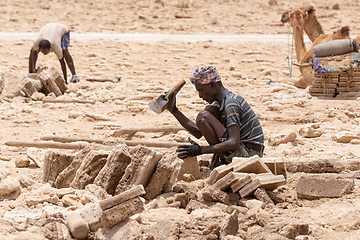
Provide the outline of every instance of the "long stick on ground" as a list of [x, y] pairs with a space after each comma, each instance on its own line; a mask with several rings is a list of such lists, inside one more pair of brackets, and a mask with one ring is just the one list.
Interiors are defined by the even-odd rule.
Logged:
[[11, 161], [11, 158], [6, 157], [2, 156], [0, 156], [0, 160], [7, 161]]
[[43, 99], [42, 102], [45, 103], [81, 103], [85, 104], [89, 103], [91, 104], [95, 104], [96, 101], [94, 100], [89, 100], [73, 99]]
[[[149, 147], [168, 148], [174, 147], [183, 144], [188, 144], [188, 143], [168, 142], [147, 141], [143, 141], [143, 140], [139, 141], [133, 140], [119, 140], [129, 146], [131, 146], [144, 145]], [[93, 142], [101, 144], [106, 140], [97, 139], [85, 138], [75, 138], [61, 137], [53, 135], [46, 135], [42, 137], [41, 136], [41, 140], [52, 141], [65, 143], [82, 141], [85, 142]]]
[[29, 147], [46, 148], [50, 148], [69, 149], [80, 149], [84, 148], [90, 144], [87, 142], [76, 142], [68, 143], [50, 142], [44, 141], [38, 142], [34, 142], [16, 141], [9, 141], [4, 144], [8, 146], [23, 147]]
[[146, 145], [144, 146], [150, 147], [167, 148], [175, 147], [175, 146], [187, 144], [189, 143], [166, 142], [162, 142], [146, 141], [141, 141], [127, 140], [122, 141], [129, 146]]
[[101, 139], [82, 138], [77, 138], [63, 137], [52, 135], [45, 135], [40, 138], [42, 140], [48, 141], [52, 141], [64, 143], [78, 142], [81, 141], [92, 143], [97, 143], [101, 144], [105, 141]]
[[78, 103], [87, 104], [87, 103], [91, 104], [95, 104], [96, 101], [101, 102], [105, 102], [113, 100], [122, 100], [126, 98], [125, 96], [120, 96], [122, 97], [105, 98], [93, 100], [74, 99], [43, 99], [42, 102], [45, 103]]
[[100, 206], [103, 211], [112, 207], [128, 200], [135, 197], [143, 195], [146, 193], [144, 189], [143, 185], [137, 185], [137, 186], [130, 189], [115, 196], [108, 198], [104, 200], [99, 203]]
[[86, 80], [86, 81], [95, 82], [111, 82], [115, 83], [117, 81], [110, 79], [101, 79], [89, 78], [87, 79]]
[[183, 127], [175, 126], [163, 126], [161, 127], [148, 127], [130, 128], [125, 128], [116, 130], [113, 134], [114, 137], [118, 137], [124, 134], [133, 134], [137, 132], [177, 132], [184, 129]]

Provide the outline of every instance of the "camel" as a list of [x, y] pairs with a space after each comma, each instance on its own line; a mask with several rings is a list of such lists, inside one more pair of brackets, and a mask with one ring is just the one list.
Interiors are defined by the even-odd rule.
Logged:
[[[337, 39], [348, 39], [350, 38], [348, 25], [336, 31], [331, 34], [321, 34], [315, 38], [312, 45], [307, 52], [304, 42], [303, 34], [305, 26], [306, 19], [309, 19], [309, 15], [309, 14], [305, 12], [300, 9], [296, 9], [289, 12], [289, 20], [291, 25], [293, 29], [294, 38], [296, 53], [297, 60], [300, 65], [300, 70], [302, 76], [299, 80], [292, 82], [296, 87], [301, 88], [305, 88], [311, 85], [313, 76], [312, 75], [312, 68], [308, 67], [312, 65], [302, 65], [300, 64], [309, 63], [314, 54], [312, 50], [314, 46], [319, 44], [324, 43]], [[321, 28], [322, 29], [320, 24], [316, 21], [317, 23], [312, 25], [317, 26], [315, 31], [317, 31]], [[313, 10], [310, 15], [314, 15], [310, 19], [317, 19]], [[308, 30], [310, 32], [309, 27]]]
[[[297, 9], [299, 9], [305, 13], [304, 20], [304, 30], [305, 32], [308, 36], [312, 43], [313, 42], [314, 42], [317, 37], [324, 33], [321, 25], [318, 21], [317, 17], [315, 13], [315, 8], [310, 5], [306, 5], [299, 8]], [[291, 11], [287, 11], [282, 15], [281, 20], [281, 22], [285, 24], [285, 23], [290, 22], [290, 15], [293, 10], [289, 10]]]

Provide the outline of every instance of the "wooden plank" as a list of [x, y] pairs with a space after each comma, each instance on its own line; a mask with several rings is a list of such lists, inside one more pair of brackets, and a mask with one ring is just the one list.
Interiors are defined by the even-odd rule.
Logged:
[[62, 137], [54, 135], [45, 135], [39, 138], [42, 140], [49, 141], [61, 142], [63, 143], [76, 142], [80, 141], [92, 143], [92, 142], [101, 144], [105, 141], [101, 139], [81, 138], [80, 138]]
[[[185, 145], [189, 143], [175, 142], [167, 142], [149, 141], [145, 141], [127, 140], [123, 140], [120, 142], [124, 142], [126, 145], [131, 146], [144, 145], [149, 147], [168, 148], [175, 147], [179, 145]], [[80, 141], [85, 142], [93, 142], [101, 144], [107, 139], [101, 139], [83, 138], [79, 138], [63, 137], [52, 135], [46, 135], [41, 137], [42, 140], [61, 142], [76, 142]]]
[[122, 124], [112, 123], [100, 123], [96, 125], [92, 128], [98, 130], [104, 129], [109, 130], [114, 130], [122, 128], [123, 126]]
[[122, 141], [127, 145], [130, 146], [144, 145], [150, 147], [167, 148], [176, 147], [179, 145], [185, 145], [189, 143], [177, 142], [167, 142], [149, 141], [143, 141], [127, 140]]
[[11, 161], [11, 158], [9, 158], [4, 156], [0, 156], [0, 160], [7, 161]]
[[175, 133], [181, 130], [185, 130], [183, 127], [179, 126], [160, 126], [158, 127], [147, 127], [129, 128], [123, 128], [116, 130], [113, 134], [114, 137], [118, 137], [125, 134], [133, 134], [137, 132], [175, 132]]
[[9, 141], [4, 144], [8, 146], [25, 147], [29, 147], [46, 148], [50, 148], [69, 149], [81, 149], [87, 147], [85, 146], [89, 146], [89, 143], [85, 142], [62, 143], [54, 142], [40, 141], [42, 142], [34, 142], [16, 141]]
[[111, 79], [103, 79], [91, 78], [87, 78], [86, 81], [93, 82], [111, 82], [115, 83], [118, 81]]
[[44, 103], [74, 103], [89, 104], [87, 103], [91, 104], [95, 104], [96, 101], [94, 100], [89, 100], [73, 99], [49, 99], [45, 98], [41, 101]]
[[130, 199], [140, 196], [144, 195], [146, 193], [144, 188], [143, 185], [139, 185], [132, 188], [117, 195], [104, 200], [99, 203], [100, 206], [103, 211], [117, 205], [122, 203]]

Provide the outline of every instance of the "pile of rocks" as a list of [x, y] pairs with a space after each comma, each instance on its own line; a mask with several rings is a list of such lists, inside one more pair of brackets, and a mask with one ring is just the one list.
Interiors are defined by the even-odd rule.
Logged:
[[[230, 187], [233, 194], [238, 192], [242, 198], [253, 194], [256, 189], [261, 188], [271, 191], [275, 189], [279, 186], [285, 184], [286, 170], [285, 165], [283, 160], [271, 158], [272, 159], [260, 159], [258, 155], [248, 158], [234, 158], [231, 164], [219, 166], [212, 171], [208, 180], [208, 183], [226, 192]], [[269, 169], [273, 169], [273, 172]]]
[[54, 93], [56, 96], [63, 95], [68, 88], [67, 87], [63, 78], [61, 74], [57, 69], [53, 67], [49, 68], [45, 67], [40, 69], [37, 73], [32, 73], [28, 74], [28, 76], [24, 78], [23, 84], [21, 88], [21, 92], [27, 97], [32, 97], [34, 93], [41, 93], [47, 95], [50, 93]]
[[[279, 158], [260, 158], [256, 156], [249, 158], [234, 158], [232, 164], [219, 166], [205, 175], [196, 158], [178, 159], [173, 150], [161, 153], [144, 146], [129, 147], [123, 144], [109, 145], [91, 144], [77, 153], [62, 151], [46, 151], [44, 155], [43, 174], [43, 184], [37, 183], [24, 176], [20, 179], [4, 178], [0, 187], [5, 198], [20, 202], [24, 200], [26, 205], [22, 213], [19, 203], [16, 211], [7, 211], [3, 219], [11, 219], [13, 231], [35, 227], [41, 228], [41, 234], [49, 239], [59, 239], [84, 238], [100, 240], [117, 239], [254, 239], [307, 239], [310, 233], [309, 223], [276, 218], [277, 214], [287, 208], [299, 207], [298, 198], [313, 199], [325, 197], [339, 197], [352, 191], [355, 182], [348, 176], [331, 176], [322, 174], [304, 175], [297, 182], [295, 195], [290, 193], [289, 185], [286, 181], [288, 163]], [[33, 214], [29, 221], [13, 220], [15, 215], [23, 216], [27, 214]], [[202, 158], [201, 165], [205, 164]]]

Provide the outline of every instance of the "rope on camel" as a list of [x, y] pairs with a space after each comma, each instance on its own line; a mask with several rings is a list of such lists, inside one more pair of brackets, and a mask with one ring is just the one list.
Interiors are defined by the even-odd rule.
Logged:
[[[288, 66], [290, 75], [290, 79], [292, 77], [294, 77], [292, 73], [293, 57], [294, 41], [294, 36], [293, 31], [290, 32], [292, 32], [291, 36], [292, 35], [291, 49], [292, 50], [289, 49], [288, 55], [285, 60], [288, 60]], [[290, 47], [290, 39], [288, 35], [288, 44]], [[291, 50], [291, 54], [290, 53]]]

